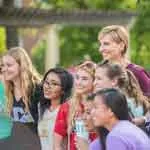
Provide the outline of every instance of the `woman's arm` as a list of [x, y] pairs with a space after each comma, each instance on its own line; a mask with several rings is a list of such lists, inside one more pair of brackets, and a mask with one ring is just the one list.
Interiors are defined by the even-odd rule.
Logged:
[[63, 150], [62, 146], [63, 144], [63, 137], [60, 135], [56, 133], [54, 133], [54, 150]]
[[65, 103], [62, 105], [61, 106], [58, 112], [55, 123], [54, 132], [54, 150], [67, 150], [65, 149], [64, 148], [64, 144], [65, 146], [64, 142], [67, 136], [67, 130], [68, 124], [67, 120], [68, 116], [69, 105], [66, 103]]
[[81, 137], [77, 136], [76, 139], [76, 147], [78, 150], [82, 150], [80, 149], [84, 150], [88, 150], [89, 148], [89, 144], [88, 140], [85, 139]]

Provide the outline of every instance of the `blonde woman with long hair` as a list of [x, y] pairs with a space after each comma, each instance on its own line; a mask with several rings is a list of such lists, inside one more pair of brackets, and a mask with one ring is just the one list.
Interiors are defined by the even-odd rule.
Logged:
[[[90, 93], [92, 93], [93, 87], [94, 75], [95, 69], [95, 65], [93, 62], [89, 61], [87, 62], [85, 62], [79, 66], [77, 66], [75, 75], [74, 80], [74, 89], [71, 100], [61, 106], [60, 110], [59, 110], [57, 118], [55, 124], [55, 131], [54, 140], [55, 150], [61, 150], [63, 141], [67, 138], [67, 143], [68, 149], [72, 150], [76, 150], [77, 149], [75, 140], [76, 136], [77, 135], [87, 139], [89, 138], [89, 136], [84, 127], [82, 116], [83, 116], [84, 108], [84, 103], [86, 100], [87, 95]], [[79, 131], [80, 129], [81, 131], [81, 132]]]
[[41, 89], [38, 86], [40, 82], [41, 81], [40, 76], [36, 70], [33, 66], [31, 60], [28, 55], [26, 51], [23, 48], [19, 47], [16, 47], [9, 49], [2, 59], [3, 67], [2, 65], [2, 70], [4, 77], [7, 101], [7, 111], [12, 117], [14, 122], [19, 122], [30, 126], [35, 132], [38, 119], [38, 110], [37, 108], [38, 98], [41, 93], [41, 91], [37, 91]]

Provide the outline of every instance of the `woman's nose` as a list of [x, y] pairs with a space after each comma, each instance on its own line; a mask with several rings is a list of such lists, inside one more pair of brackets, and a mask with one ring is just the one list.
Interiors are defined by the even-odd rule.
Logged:
[[93, 118], [95, 111], [95, 109], [92, 109], [91, 111], [91, 115]]
[[96, 78], [93, 83], [94, 88], [97, 82]]
[[86, 113], [84, 113], [83, 116], [83, 120], [85, 121], [87, 117], [86, 118]]
[[4, 72], [7, 70], [7, 67], [3, 65], [1, 69], [3, 73]]
[[99, 52], [101, 53], [105, 51], [104, 46], [101, 45], [99, 48]]
[[80, 85], [81, 84], [81, 80], [79, 79], [78, 79], [75, 81], [76, 85]]

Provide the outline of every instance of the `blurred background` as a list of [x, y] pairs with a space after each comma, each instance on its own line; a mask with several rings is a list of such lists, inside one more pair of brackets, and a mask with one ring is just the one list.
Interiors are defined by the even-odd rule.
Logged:
[[99, 44], [97, 38], [98, 33], [104, 25], [119, 24], [126, 26], [130, 32], [130, 46], [128, 55], [134, 63], [144, 66], [150, 72], [150, 25], [150, 0], [0, 0], [0, 56], [9, 48], [13, 46], [20, 46], [26, 49], [31, 57], [34, 64], [40, 73], [43, 74], [49, 67], [61, 66], [69, 68], [77, 64], [86, 59], [91, 59], [96, 62], [100, 62], [101, 57], [98, 51]]

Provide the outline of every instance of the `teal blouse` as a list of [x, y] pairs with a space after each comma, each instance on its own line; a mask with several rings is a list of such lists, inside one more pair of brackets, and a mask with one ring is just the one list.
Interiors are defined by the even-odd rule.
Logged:
[[3, 83], [0, 81], [0, 139], [6, 138], [11, 135], [12, 124], [12, 120], [11, 119], [6, 112], [6, 99], [4, 87]]
[[144, 109], [142, 105], [136, 105], [134, 99], [132, 98], [127, 98], [127, 100], [128, 106], [130, 110], [134, 116], [135, 117], [140, 117], [144, 115]]

